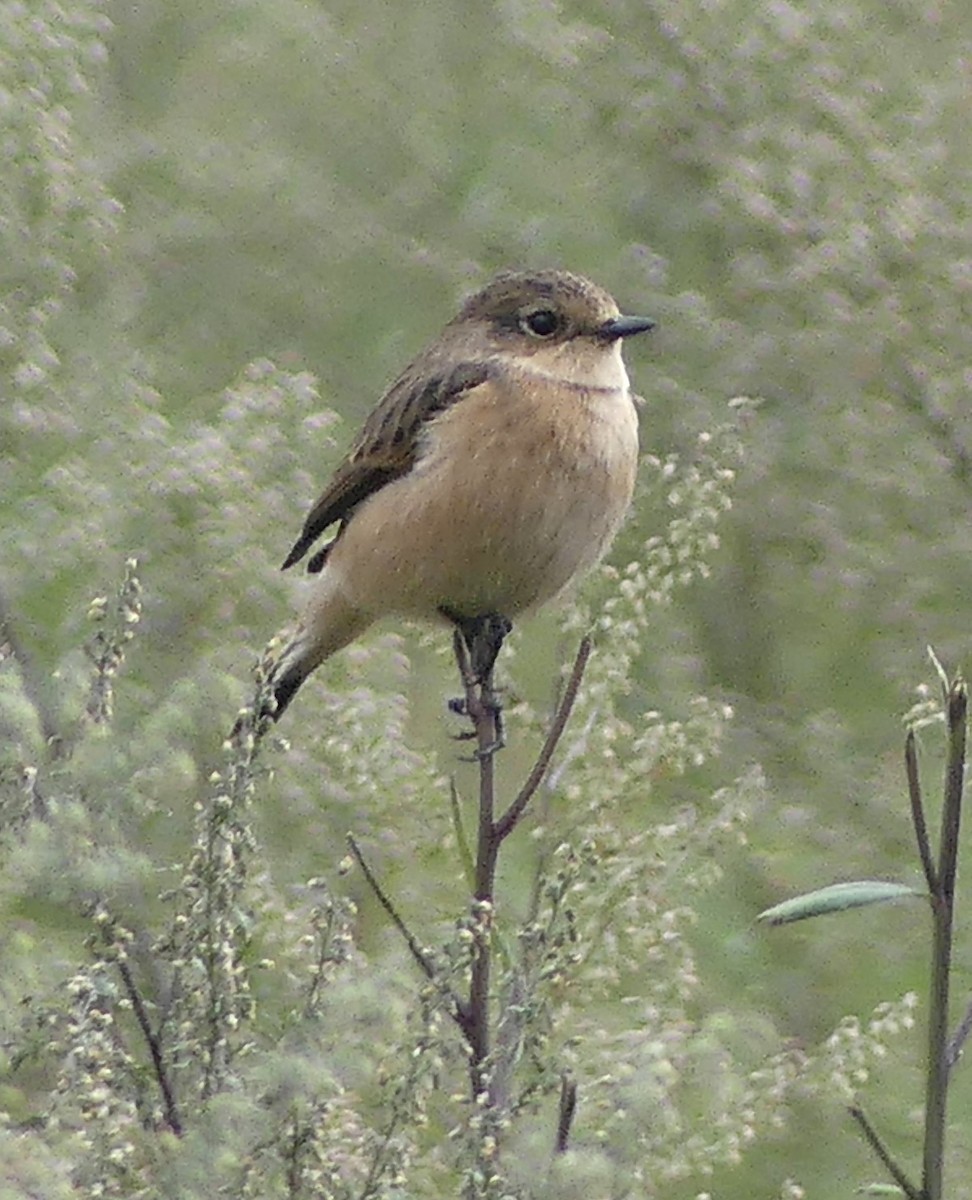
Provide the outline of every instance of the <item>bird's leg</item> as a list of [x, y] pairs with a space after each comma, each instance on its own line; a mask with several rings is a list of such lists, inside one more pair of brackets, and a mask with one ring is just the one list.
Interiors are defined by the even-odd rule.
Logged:
[[482, 614], [471, 618], [445, 612], [445, 614], [460, 630], [469, 652], [470, 665], [476, 682], [484, 685], [491, 675], [496, 660], [506, 637], [513, 627], [509, 619], [498, 613]]
[[484, 686], [489, 685], [494, 665], [506, 637], [512, 629], [512, 622], [500, 613], [488, 613], [466, 618], [443, 607], [439, 612], [457, 627], [467, 648], [472, 676], [471, 682]]
[[[469, 618], [444, 610], [443, 614], [455, 624], [467, 651], [468, 676], [464, 680], [467, 692], [466, 697], [449, 701], [449, 710], [470, 717], [477, 725], [476, 714], [471, 709], [470, 697], [474, 688], [478, 688], [478, 703], [482, 709], [490, 713], [495, 723], [495, 735], [490, 745], [479, 749], [476, 757], [493, 754], [505, 744], [502, 709], [493, 687], [492, 676], [494, 664], [504, 641], [513, 626], [508, 618], [498, 613], [488, 613]], [[466, 739], [478, 736], [476, 731], [459, 736]]]

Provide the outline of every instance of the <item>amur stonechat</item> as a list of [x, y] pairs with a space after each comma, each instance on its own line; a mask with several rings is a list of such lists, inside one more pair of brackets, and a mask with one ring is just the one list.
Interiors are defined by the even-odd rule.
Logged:
[[[288, 569], [309, 554], [308, 571], [316, 577], [298, 629], [279, 657], [271, 679], [278, 718], [311, 672], [383, 617], [393, 615], [453, 623], [470, 642], [484, 625], [500, 631], [491, 658], [474, 660], [487, 672], [511, 620], [549, 602], [602, 557], [621, 524], [632, 498], [638, 457], [638, 426], [621, 349], [623, 339], [654, 327], [650, 319], [622, 315], [614, 299], [597, 285], [573, 273], [550, 271], [504, 272], [467, 300], [456, 316], [387, 390], [311, 510], [283, 566]], [[314, 546], [331, 529], [331, 536], [319, 549]]]

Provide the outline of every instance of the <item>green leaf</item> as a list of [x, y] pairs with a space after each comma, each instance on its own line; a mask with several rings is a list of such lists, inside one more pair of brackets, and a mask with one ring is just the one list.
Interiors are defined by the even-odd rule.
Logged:
[[856, 907], [914, 896], [926, 896], [925, 891], [901, 884], [881, 881], [854, 881], [829, 886], [785, 901], [760, 913], [756, 919], [776, 926], [808, 918]]
[[860, 1195], [877, 1196], [905, 1196], [904, 1190], [896, 1184], [886, 1183], [872, 1183], [856, 1188], [855, 1193]]

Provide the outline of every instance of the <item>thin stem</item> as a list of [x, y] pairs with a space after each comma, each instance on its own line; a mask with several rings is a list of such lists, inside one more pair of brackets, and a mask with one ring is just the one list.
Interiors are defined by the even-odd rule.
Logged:
[[[381, 905], [405, 941], [414, 959], [427, 978], [438, 987], [444, 987], [437, 973], [434, 965], [402, 918], [372, 871], [354, 837], [349, 833], [346, 839], [351, 852], [361, 869], [367, 882]], [[452, 1015], [464, 1032], [468, 1032], [468, 1014], [462, 1000], [449, 988], [445, 989], [451, 1003]]]
[[922, 1200], [941, 1200], [942, 1195], [948, 1073], [947, 1040], [955, 881], [957, 862], [966, 747], [967, 689], [964, 681], [958, 679], [952, 683], [947, 698], [948, 753], [946, 768], [942, 822], [937, 879], [938, 885], [933, 896], [933, 945], [928, 1027], [928, 1051]]
[[848, 1110], [852, 1118], [859, 1124], [866, 1140], [894, 1180], [910, 1200], [925, 1200], [925, 1195], [912, 1184], [903, 1170], [897, 1163], [860, 1107], [852, 1104]]
[[460, 668], [463, 672], [467, 709], [476, 731], [479, 765], [479, 796], [477, 842], [474, 876], [474, 891], [477, 940], [472, 964], [468, 1005], [472, 1087], [474, 1096], [479, 1095], [485, 1086], [484, 1068], [491, 1049], [490, 1026], [490, 1003], [491, 957], [490, 934], [499, 843], [496, 838], [494, 822], [495, 800], [494, 756], [498, 733], [495, 696], [493, 692], [492, 671], [478, 684], [467, 669], [463, 671], [463, 660], [460, 656]]
[[591, 638], [585, 636], [580, 643], [564, 693], [558, 706], [543, 746], [533, 768], [517, 796], [497, 823], [495, 831], [497, 840], [501, 843], [511, 833], [543, 779], [549, 767], [551, 759], [562, 736], [577, 696], [592, 648]]
[[477, 938], [471, 969], [469, 1001], [465, 1011], [468, 1015], [471, 1077], [474, 1096], [489, 1086], [483, 1074], [491, 1052], [490, 991], [493, 939], [492, 923], [496, 872], [501, 845], [517, 825], [545, 775], [570, 715], [591, 650], [590, 638], [584, 638], [579, 647], [565, 690], [538, 758], [522, 788], [498, 821], [495, 816], [495, 780], [493, 759], [499, 744], [498, 706], [494, 692], [492, 669], [479, 681], [471, 667], [469, 649], [458, 628], [454, 640], [455, 653], [465, 692], [465, 710], [473, 724], [478, 748], [479, 774], [479, 801], [476, 853], [473, 881]]
[[566, 1070], [561, 1077], [561, 1086], [558, 1109], [558, 1121], [555, 1148], [556, 1153], [565, 1153], [568, 1149], [571, 1129], [576, 1111], [577, 1097], [577, 1083]]
[[921, 862], [930, 893], [934, 894], [938, 891], [937, 875], [931, 852], [923, 804], [917, 758], [916, 741], [913, 729], [909, 730], [906, 738], [905, 753], [905, 760], [913, 824]]
[[947, 714], [949, 737], [949, 752], [946, 770], [945, 799], [939, 861], [939, 879], [942, 893], [951, 905], [953, 898], [959, 846], [958, 840], [960, 824], [965, 762], [967, 705], [968, 697], [967, 688], [963, 680], [957, 679], [952, 686], [948, 698]]
[[128, 963], [121, 959], [116, 961], [125, 989], [143, 1036], [149, 1049], [153, 1065], [153, 1070], [162, 1096], [166, 1122], [173, 1133], [177, 1136], [182, 1136], [183, 1128], [174, 1093], [165, 1065], [160, 1038], [152, 1029], [144, 1003], [136, 985]]

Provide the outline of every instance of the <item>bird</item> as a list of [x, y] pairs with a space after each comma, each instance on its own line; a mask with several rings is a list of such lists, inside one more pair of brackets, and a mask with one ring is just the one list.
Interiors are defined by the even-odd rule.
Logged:
[[625, 517], [633, 495], [639, 452], [638, 420], [621, 351], [623, 340], [654, 328], [649, 318], [623, 315], [612, 295], [585, 277], [562, 270], [502, 271], [463, 303], [457, 314], [386, 390], [311, 510], [281, 569], [289, 569], [309, 555], [307, 570], [314, 578], [296, 631], [280, 652], [270, 673], [271, 717], [279, 719], [311, 672], [382, 618], [392, 616], [451, 624], [463, 634], [480, 680], [489, 673], [512, 621], [554, 600], [603, 557]]

